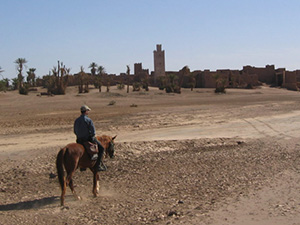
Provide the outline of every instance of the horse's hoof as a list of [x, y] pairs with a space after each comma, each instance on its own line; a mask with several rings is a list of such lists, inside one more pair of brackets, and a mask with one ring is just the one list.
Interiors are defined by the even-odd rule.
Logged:
[[79, 195], [77, 198], [78, 200], [82, 200], [82, 199]]

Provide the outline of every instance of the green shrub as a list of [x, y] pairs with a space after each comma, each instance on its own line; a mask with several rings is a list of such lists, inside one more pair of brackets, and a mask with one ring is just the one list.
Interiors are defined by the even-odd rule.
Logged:
[[7, 87], [5, 86], [7, 86], [5, 81], [4, 80], [0, 80], [0, 91], [4, 91], [4, 93], [7, 89]]
[[165, 80], [166, 81], [165, 84], [166, 93], [176, 93], [180, 94], [181, 92], [181, 88], [178, 81], [178, 76], [175, 74], [168, 74]]
[[140, 91], [141, 84], [137, 82], [133, 83], [133, 91]]
[[25, 84], [19, 88], [19, 94], [26, 95], [28, 95], [29, 89], [27, 84]]
[[122, 90], [126, 87], [125, 86], [122, 82], [121, 84], [117, 84], [117, 88], [118, 90]]
[[113, 100], [109, 102], [108, 106], [111, 106], [116, 104], [116, 101]]
[[218, 86], [215, 90], [215, 93], [226, 93], [225, 87], [223, 86], [219, 87]]

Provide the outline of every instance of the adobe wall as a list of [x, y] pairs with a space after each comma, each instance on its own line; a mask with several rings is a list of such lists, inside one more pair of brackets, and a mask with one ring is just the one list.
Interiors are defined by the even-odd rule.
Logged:
[[282, 87], [284, 87], [290, 90], [294, 90], [297, 91], [299, 90], [297, 86], [297, 73], [296, 71], [290, 72], [292, 71], [285, 71], [285, 83], [283, 83]]
[[143, 69], [142, 67], [142, 63], [135, 63], [134, 66], [134, 82], [140, 82], [144, 79], [150, 78], [149, 77], [149, 70], [147, 69]]
[[296, 71], [296, 81], [299, 82], [300, 82], [300, 70], [296, 70], [295, 73]]
[[259, 85], [258, 75], [256, 74], [249, 74], [251, 75], [244, 73], [243, 72], [240, 76], [239, 83], [239, 87], [240, 87], [244, 88], [248, 86], [248, 85], [255, 86]]
[[201, 74], [203, 83], [203, 87], [206, 88], [216, 88], [216, 79], [215, 81], [214, 76], [218, 73], [216, 72], [212, 72], [208, 70], [207, 72], [207, 70], [205, 71]]
[[134, 66], [134, 75], [138, 75], [142, 70], [142, 63], [135, 63]]
[[275, 82], [275, 66], [273, 65], [268, 65], [264, 68], [255, 67], [249, 66], [244, 66], [242, 71], [250, 75], [252, 74], [256, 74], [258, 76], [258, 80], [265, 83], [270, 84], [276, 83]]
[[196, 84], [195, 87], [198, 88], [202, 88], [202, 82], [201, 75], [202, 71], [198, 70], [192, 72], [196, 80]]
[[230, 87], [234, 88], [239, 87], [247, 87], [250, 83], [250, 85], [255, 86], [259, 85], [259, 82], [258, 77], [255, 73], [250, 75], [238, 70], [222, 70], [212, 71], [208, 70], [202, 71], [197, 70], [199, 71], [192, 71], [195, 75], [196, 81], [196, 88], [215, 88], [216, 86], [216, 81], [214, 77], [218, 74], [220, 77], [226, 80], [225, 87]]

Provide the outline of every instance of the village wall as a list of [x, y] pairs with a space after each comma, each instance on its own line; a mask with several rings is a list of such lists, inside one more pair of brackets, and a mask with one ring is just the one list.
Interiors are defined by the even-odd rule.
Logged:
[[282, 87], [284, 87], [290, 90], [294, 90], [297, 91], [299, 90], [297, 86], [297, 72], [295, 71], [285, 71], [285, 83], [283, 83]]
[[259, 81], [269, 84], [274, 84], [275, 82], [275, 66], [273, 65], [267, 65], [265, 66], [267, 67], [263, 68], [248, 66], [244, 66], [242, 71], [250, 75], [252, 74], [256, 74], [258, 77]]

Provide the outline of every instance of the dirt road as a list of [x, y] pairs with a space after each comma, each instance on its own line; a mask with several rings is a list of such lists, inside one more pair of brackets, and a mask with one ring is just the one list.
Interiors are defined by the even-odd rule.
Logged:
[[[171, 127], [123, 132], [115, 132], [118, 137], [117, 142], [131, 142], [144, 141], [167, 140], [180, 140], [206, 138], [255, 138], [274, 137], [278, 139], [287, 139], [300, 137], [300, 111], [294, 111], [272, 116], [264, 116], [239, 119], [231, 121], [223, 121], [213, 124], [202, 126], [200, 121], [198, 125], [183, 125]], [[0, 154], [5, 155], [10, 154], [15, 151], [26, 151], [32, 149], [32, 140], [34, 140], [40, 148], [48, 148], [57, 146], [61, 146], [74, 141], [74, 134], [71, 132], [61, 132], [58, 137], [57, 133], [25, 134], [21, 136], [17, 135], [12, 135], [5, 138], [1, 144], [5, 146], [0, 153]]]

